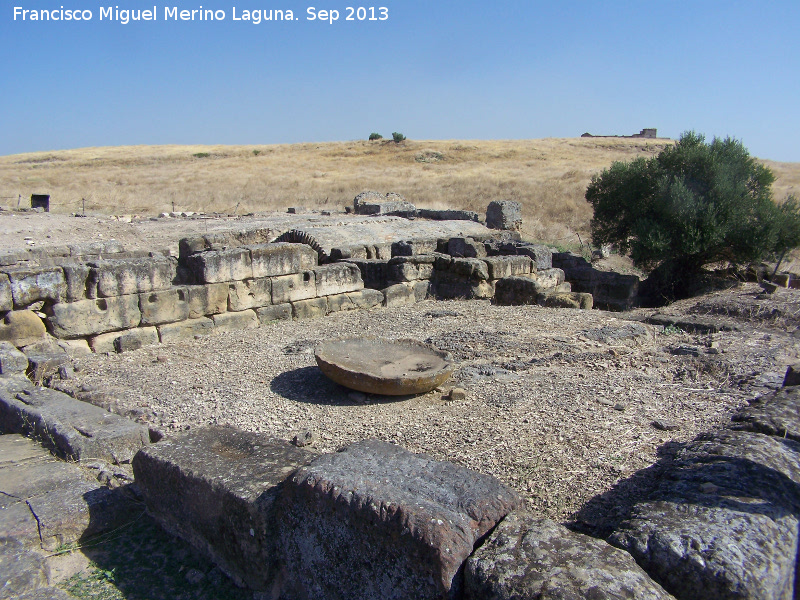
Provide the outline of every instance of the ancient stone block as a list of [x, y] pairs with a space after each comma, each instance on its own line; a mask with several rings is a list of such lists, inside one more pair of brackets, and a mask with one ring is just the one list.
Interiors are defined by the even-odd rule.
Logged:
[[388, 308], [417, 303], [413, 285], [406, 283], [399, 283], [387, 287], [382, 291], [384, 298], [383, 305]]
[[392, 257], [401, 256], [412, 256], [422, 254], [430, 254], [437, 251], [437, 240], [422, 239], [420, 240], [405, 240], [392, 243], [391, 250]]
[[263, 307], [272, 303], [272, 280], [269, 278], [259, 278], [229, 283], [228, 309], [232, 311], [239, 311], [251, 308]]
[[12, 293], [14, 308], [25, 308], [38, 301], [59, 302], [65, 298], [67, 288], [63, 270], [59, 267], [38, 267], [36, 268], [20, 268], [6, 269], [5, 272], [8, 276]]
[[27, 357], [29, 365], [27, 371], [28, 376], [35, 382], [42, 382], [44, 378], [55, 374], [59, 367], [70, 362], [70, 357], [64, 352], [60, 350], [57, 352], [40, 352], [28, 353]]
[[520, 203], [515, 201], [491, 201], [487, 208], [486, 215], [486, 226], [492, 229], [508, 230], [517, 231], [521, 229], [522, 223], [522, 207]]
[[277, 277], [272, 279], [272, 304], [278, 304], [302, 300], [317, 297], [316, 282], [314, 271], [307, 271], [299, 274]]
[[312, 271], [315, 275], [316, 287], [316, 294], [319, 296], [324, 296], [349, 292], [358, 290], [364, 287], [359, 268], [354, 264], [347, 262], [343, 262], [317, 267]]
[[23, 595], [48, 585], [50, 578], [50, 568], [42, 555], [26, 550], [19, 541], [11, 537], [0, 537], [0, 594], [4, 598], [17, 598]]
[[448, 271], [460, 277], [471, 280], [480, 281], [487, 281], [489, 277], [487, 265], [484, 261], [474, 258], [453, 258], [448, 267]]
[[553, 308], [568, 308], [590, 310], [593, 306], [593, 299], [591, 294], [574, 292], [561, 292], [557, 290], [553, 292], [544, 292], [539, 294], [536, 303], [541, 306]]
[[73, 302], [90, 298], [97, 297], [96, 280], [90, 279], [91, 269], [87, 264], [74, 262], [67, 262], [62, 265], [66, 283], [66, 301]]
[[25, 310], [7, 312], [0, 325], [0, 341], [6, 341], [11, 343], [17, 347], [25, 346], [39, 341], [46, 333], [46, 329], [43, 322], [33, 311]]
[[190, 255], [186, 260], [187, 264], [192, 270], [200, 283], [215, 283], [235, 281], [253, 278], [253, 272], [250, 251], [246, 248], [232, 248], [223, 250], [212, 250]]
[[263, 307], [256, 309], [257, 318], [262, 325], [282, 320], [291, 320], [292, 316], [292, 305], [289, 303], [282, 303], [284, 304], [272, 305]]
[[112, 297], [142, 293], [167, 289], [171, 287], [176, 277], [177, 264], [175, 260], [164, 256], [155, 256], [144, 258], [114, 259], [91, 262], [92, 271], [90, 278], [97, 284], [97, 293], [99, 297]]
[[665, 472], [651, 499], [636, 506], [630, 519], [623, 523], [608, 541], [630, 552], [639, 564], [666, 589], [678, 597], [693, 600], [709, 598], [792, 598], [798, 541], [800, 465], [797, 461], [800, 443], [759, 434], [736, 431], [722, 431], [702, 436], [687, 446]]
[[86, 458], [100, 459], [116, 463], [128, 462], [139, 448], [149, 443], [149, 433], [146, 427], [85, 402], [80, 401], [60, 392], [46, 388], [25, 385], [15, 387], [3, 378], [0, 387], [0, 428], [4, 431], [36, 436], [48, 447], [53, 449], [64, 457], [79, 460]]
[[636, 563], [630, 555], [601, 540], [573, 532], [548, 519], [535, 516], [525, 510], [507, 515], [485, 542], [466, 562], [465, 575], [465, 598], [472, 600], [488, 598], [503, 600], [530, 598], [588, 598], [652, 600], [674, 600], [672, 596], [651, 579]]
[[515, 245], [517, 255], [529, 256], [534, 262], [536, 270], [544, 270], [553, 268], [553, 253], [552, 249], [546, 246], [542, 245], [523, 243], [519, 243]]
[[528, 277], [507, 277], [497, 281], [495, 287], [494, 302], [499, 305], [517, 305], [536, 304], [538, 296], [541, 290], [536, 281]]
[[197, 285], [187, 286], [189, 310], [188, 318], [192, 319], [210, 315], [222, 313], [227, 310], [229, 289], [227, 283], [217, 283], [215, 284]]
[[13, 299], [10, 282], [7, 275], [3, 273], [0, 273], [0, 312], [4, 312], [12, 310], [13, 306]]
[[164, 343], [179, 341], [193, 338], [202, 335], [211, 335], [214, 331], [214, 323], [211, 318], [203, 317], [198, 317], [175, 323], [161, 325], [157, 328], [160, 341]]
[[291, 303], [292, 307], [292, 312], [293, 318], [300, 319], [321, 317], [327, 315], [327, 301], [326, 297], [320, 297], [318, 298], [312, 298], [305, 300], [296, 301]]
[[211, 317], [214, 323], [215, 329], [220, 332], [238, 331], [244, 329], [253, 329], [258, 328], [260, 324], [254, 310], [245, 310], [243, 311], [218, 314]]
[[78, 339], [74, 340], [58, 340], [57, 345], [71, 357], [76, 357], [85, 356], [91, 354], [92, 352], [87, 340], [83, 339]]
[[378, 440], [366, 440], [352, 445], [341, 452], [319, 457], [306, 467], [302, 467], [285, 484], [280, 500], [280, 544], [286, 576], [284, 589], [286, 597], [385, 599], [390, 598], [438, 599], [459, 596], [461, 584], [460, 570], [463, 562], [472, 552], [475, 542], [521, 502], [517, 494], [493, 478], [446, 462], [439, 462]]
[[357, 265], [360, 271], [364, 286], [367, 288], [378, 290], [385, 288], [388, 284], [388, 260], [382, 259], [351, 259], [348, 261]]
[[555, 288], [565, 282], [565, 275], [563, 270], [555, 268], [538, 270], [535, 276], [536, 281], [542, 290], [545, 290]]
[[794, 386], [784, 388], [749, 401], [749, 405], [732, 416], [732, 428], [739, 430], [751, 431], [788, 439], [800, 442], [800, 387]]
[[368, 309], [382, 304], [384, 296], [379, 290], [364, 289], [358, 291], [329, 296], [327, 298], [328, 304], [327, 313], [359, 309]]
[[420, 302], [428, 298], [435, 296], [435, 287], [431, 281], [425, 280], [421, 280], [408, 283], [411, 286], [416, 302]]
[[498, 256], [494, 257], [488, 257], [483, 259], [487, 266], [489, 280], [495, 280], [513, 276], [523, 276], [531, 274], [533, 269], [533, 262], [531, 258], [527, 256]]
[[27, 356], [18, 350], [12, 342], [4, 341], [0, 341], [0, 375], [7, 375], [11, 373], [24, 373], [28, 367], [28, 360]]
[[140, 327], [121, 333], [113, 342], [115, 352], [121, 352], [132, 351], [147, 346], [155, 345], [159, 343], [159, 336], [156, 327]]
[[487, 256], [486, 248], [482, 242], [478, 242], [471, 238], [454, 237], [450, 239], [448, 243], [447, 253], [454, 257], [471, 258], [483, 258]]
[[312, 269], [317, 266], [318, 258], [317, 252], [307, 244], [287, 243], [272, 243], [252, 246], [248, 247], [251, 253], [253, 274], [254, 278], [279, 276], [299, 273]]
[[433, 275], [435, 257], [432, 255], [417, 255], [408, 257], [403, 256], [393, 258], [389, 261], [387, 275], [389, 281], [398, 282], [402, 282], [422, 280], [429, 280]]
[[242, 432], [231, 429], [209, 427], [195, 430], [184, 436], [169, 438], [138, 453], [133, 462], [134, 474], [150, 513], [166, 529], [177, 535], [208, 556], [238, 584], [257, 590], [271, 590], [279, 577], [280, 549], [277, 545], [277, 520], [273, 509], [284, 480], [298, 468], [310, 461], [313, 455], [286, 442], [271, 439], [261, 434]]
[[89, 336], [116, 330], [130, 329], [139, 325], [141, 318], [138, 295], [129, 295], [125, 296], [92, 299], [69, 303], [56, 304], [49, 308], [47, 320], [50, 329], [53, 335], [60, 338], [73, 338]]
[[418, 209], [417, 213], [420, 218], [435, 220], [464, 220], [478, 222], [479, 220], [479, 214], [475, 211], [443, 209], [445, 210]]
[[184, 320], [188, 318], [189, 312], [188, 291], [186, 287], [176, 287], [171, 289], [139, 294], [139, 303], [141, 314], [141, 325], [156, 325]]

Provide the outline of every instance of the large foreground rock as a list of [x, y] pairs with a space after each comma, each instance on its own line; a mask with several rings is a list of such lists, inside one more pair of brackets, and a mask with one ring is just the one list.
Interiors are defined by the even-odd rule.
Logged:
[[783, 437], [800, 442], [800, 387], [793, 386], [783, 388], [750, 401], [748, 406], [732, 416], [733, 428], [763, 433], [769, 435]]
[[665, 600], [674, 598], [648, 577], [630, 555], [602, 541], [569, 530], [550, 520], [521, 511], [508, 515], [479, 549], [468, 559], [465, 574], [465, 598], [477, 600], [557, 600], [590, 598], [594, 600], [630, 599], [643, 600]]
[[352, 445], [340, 453], [319, 457], [307, 467], [301, 468], [286, 484], [281, 503], [281, 540], [286, 578], [286, 598], [385, 600], [392, 599], [457, 598], [462, 586], [462, 564], [471, 553], [475, 542], [521, 502], [517, 494], [495, 479], [446, 462], [439, 462], [381, 441], [367, 440]]
[[652, 499], [636, 506], [631, 517], [609, 538], [613, 544], [627, 550], [650, 575], [681, 600], [722, 599], [762, 599], [789, 600], [793, 598], [798, 544], [798, 516], [800, 509], [800, 446], [797, 442], [749, 432], [723, 431], [701, 437], [683, 450], [672, 467], [665, 474]]
[[274, 513], [274, 504], [283, 481], [300, 466], [309, 462], [314, 455], [282, 441], [268, 438], [263, 435], [216, 427], [193, 430], [187, 435], [167, 439], [138, 453], [132, 462], [136, 481], [145, 498], [149, 512], [165, 529], [182, 538], [207, 555], [237, 583], [258, 590], [268, 590], [279, 583], [278, 551], [276, 547], [277, 529]]
[[21, 376], [0, 377], [0, 427], [3, 431], [33, 435], [41, 439], [44, 445], [64, 456], [78, 461], [88, 458], [100, 459], [115, 463], [129, 462], [138, 449], [149, 443], [149, 431], [146, 427], [85, 402], [80, 401], [58, 391], [34, 386], [30, 381]]

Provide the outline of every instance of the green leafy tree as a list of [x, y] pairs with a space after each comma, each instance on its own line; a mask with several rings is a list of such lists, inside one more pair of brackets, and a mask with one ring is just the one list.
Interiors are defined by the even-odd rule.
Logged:
[[376, 133], [374, 132], [370, 134], [368, 139], [371, 141], [383, 139], [383, 137], [380, 133]]
[[704, 136], [687, 131], [677, 143], [649, 159], [639, 158], [629, 162], [616, 162], [608, 169], [593, 178], [586, 192], [586, 199], [593, 205], [592, 238], [594, 245], [616, 244], [621, 253], [629, 253], [635, 264], [645, 269], [655, 269], [650, 278], [666, 289], [658, 292], [672, 298], [686, 295], [688, 284], [707, 264], [725, 261], [735, 264], [745, 264], [800, 246], [800, 207], [793, 197], [779, 207], [772, 199], [771, 187], [774, 179], [772, 172], [753, 158], [739, 141], [727, 137], [706, 143]]
[[399, 132], [393, 132], [392, 135], [393, 140], [395, 143], [399, 143], [407, 139], [406, 136]]

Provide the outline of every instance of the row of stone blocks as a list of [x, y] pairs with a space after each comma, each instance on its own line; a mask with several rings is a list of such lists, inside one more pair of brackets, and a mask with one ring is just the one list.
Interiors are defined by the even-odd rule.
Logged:
[[571, 284], [573, 291], [580, 293], [587, 293], [592, 295], [595, 306], [604, 310], [623, 311], [637, 307], [639, 300], [638, 296], [640, 280], [637, 276], [595, 270], [588, 261], [582, 257], [571, 253], [564, 253], [552, 253], [553, 265], [562, 269], [565, 274], [565, 280]]
[[666, 472], [658, 489], [605, 541], [580, 534], [523, 510], [519, 496], [495, 479], [376, 440], [358, 442], [337, 453], [318, 456], [284, 442], [230, 429], [206, 428], [142, 449], [133, 460], [135, 475], [152, 515], [166, 528], [205, 552], [240, 585], [270, 592], [272, 598], [368, 599], [443, 598], [496, 599], [616, 598], [700, 600], [709, 598], [790, 600], [795, 597], [800, 509], [800, 387], [786, 387], [736, 414], [732, 428], [701, 436], [686, 446]]

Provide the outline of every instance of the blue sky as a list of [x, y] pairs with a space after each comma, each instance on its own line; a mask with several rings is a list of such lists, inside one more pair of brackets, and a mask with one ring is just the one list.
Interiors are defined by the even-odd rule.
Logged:
[[[141, 144], [259, 144], [349, 140], [399, 131], [414, 139], [510, 139], [634, 133], [645, 127], [657, 127], [660, 135], [676, 138], [689, 128], [711, 136], [732, 136], [742, 140], [756, 157], [800, 162], [800, 4], [797, 0], [763, 3], [730, 1], [513, 1], [503, 2], [387, 0], [375, 4], [340, 1], [223, 0], [187, 1], [0, 0], [0, 36], [4, 54], [0, 69], [0, 154], [94, 146]], [[92, 21], [14, 21], [14, 5], [26, 10], [77, 9], [93, 11]], [[101, 6], [135, 10], [156, 7], [158, 21], [122, 23], [99, 19]], [[225, 11], [223, 21], [164, 21], [164, 8], [177, 6], [181, 11], [202, 8]], [[298, 20], [256, 23], [232, 20], [234, 7], [240, 17], [245, 10], [291, 9]], [[347, 6], [386, 6], [389, 18], [384, 21], [345, 21]], [[334, 23], [307, 20], [307, 8], [340, 10], [340, 19]]]

